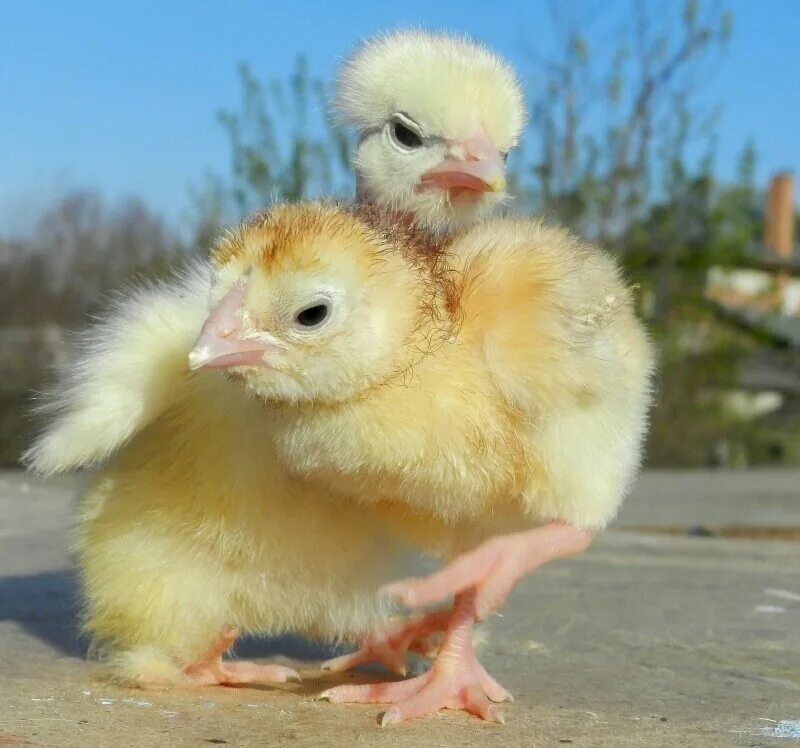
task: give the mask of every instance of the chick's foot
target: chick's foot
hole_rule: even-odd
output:
[[[185,668],[183,672],[195,685],[231,685],[283,683],[290,679],[300,680],[299,674],[293,669],[277,665],[264,665],[248,662],[223,661],[222,657],[235,642],[238,636],[238,630],[231,626],[224,626],[216,642],[200,659]]]
[[[430,656],[436,652],[436,646],[432,639],[432,635],[445,630],[453,614],[451,609],[424,614],[411,616],[403,620],[386,624],[379,630],[367,636],[362,642],[358,651],[331,659],[322,664],[322,669],[337,672],[345,671],[368,662],[379,662],[391,672],[401,675],[406,675],[406,657],[408,652],[415,652],[424,656]]]
[[[588,547],[594,535],[592,531],[561,522],[554,522],[531,530],[492,538],[471,551],[459,556],[442,570],[427,577],[405,579],[382,587],[382,592],[391,596],[404,605],[411,608],[425,606],[469,589],[476,589],[475,607],[477,620],[482,620],[502,606],[516,583],[524,576],[543,564],[556,559],[580,553]]]
[[[473,649],[474,591],[469,591],[458,596],[439,655],[429,671],[415,678],[393,683],[337,686],[324,692],[321,697],[337,703],[391,703],[380,722],[383,726],[435,712],[443,708],[465,710],[481,718],[502,723],[503,717],[495,703],[512,699],[508,691],[495,681],[478,662]]]

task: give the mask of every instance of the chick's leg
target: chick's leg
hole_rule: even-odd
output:
[[[553,522],[532,530],[492,538],[475,549],[460,556],[442,570],[427,577],[406,579],[385,586],[382,591],[410,609],[435,603],[446,597],[474,588],[476,592],[475,606],[477,619],[481,620],[502,606],[515,584],[524,576],[543,564],[556,559],[580,553],[592,542],[594,532],[562,522]]]
[[[362,640],[359,650],[353,653],[334,658],[322,664],[322,669],[338,673],[368,662],[379,662],[391,672],[401,675],[406,675],[406,656],[410,651],[429,656],[436,649],[429,638],[434,634],[445,630],[452,616],[452,610],[444,610],[420,615],[414,615],[398,622],[391,622]]]
[[[231,626],[224,626],[216,642],[199,660],[183,669],[184,674],[197,685],[232,685],[258,683],[283,683],[290,679],[300,680],[299,674],[290,668],[277,665],[261,665],[256,663],[223,661],[222,657],[235,642],[239,631]]]
[[[320,696],[333,702],[386,703],[392,704],[383,715],[382,726],[435,712],[443,708],[465,710],[484,719],[502,722],[503,718],[494,702],[511,700],[510,694],[487,674],[476,658],[473,647],[473,635],[475,591],[467,591],[457,596],[445,637],[436,660],[429,671],[418,677],[399,682],[361,685],[347,685],[331,688]]]

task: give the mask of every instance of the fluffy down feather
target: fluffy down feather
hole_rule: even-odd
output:
[[[197,262],[169,281],[121,290],[100,323],[95,325],[77,341],[80,355],[59,374],[56,386],[44,395],[37,411],[48,419],[47,429],[22,457],[33,470],[45,475],[93,466],[108,458],[127,440],[161,413],[176,394],[186,376],[186,354],[207,315],[210,283],[209,266]]]
[[[343,65],[339,74],[336,103],[343,119],[363,131],[381,126],[390,115],[396,112],[413,112],[420,123],[431,132],[468,136],[476,125],[482,124],[498,147],[506,151],[515,145],[525,121],[524,99],[515,71],[506,61],[483,45],[466,37],[420,30],[406,30],[380,35],[363,44]]]
[[[223,626],[232,625],[244,633],[275,635],[289,630],[331,640],[364,631],[384,614],[374,594],[378,585],[392,577],[397,558],[396,546],[358,508],[338,503],[287,479],[270,455],[264,415],[242,391],[214,372],[201,372],[184,379],[186,389],[167,409],[134,437],[96,475],[81,505],[75,540],[85,600],[83,622],[96,647],[109,661],[116,679],[141,683],[185,681],[182,671],[211,646]]]

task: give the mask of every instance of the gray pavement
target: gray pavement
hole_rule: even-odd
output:
[[[65,542],[77,481],[69,479],[42,484],[20,473],[0,473],[0,745],[97,746],[486,746],[800,746],[800,545],[789,531],[800,529],[800,473],[788,471],[651,473],[643,477],[616,524],[582,557],[547,566],[519,587],[503,615],[490,623],[480,656],[490,671],[515,694],[516,703],[504,706],[506,726],[490,725],[456,712],[380,730],[376,723],[379,706],[339,706],[313,701],[312,696],[337,680],[316,667],[326,648],[293,639],[244,643],[239,653],[294,664],[304,677],[304,683],[275,688],[138,691],[105,684],[95,663],[85,660],[85,646],[75,635],[75,592]],[[721,537],[690,537],[685,531],[700,526]],[[727,537],[724,529],[739,528],[738,537]]]

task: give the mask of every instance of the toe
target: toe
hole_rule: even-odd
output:
[[[321,693],[317,698],[329,700],[334,703],[390,703],[407,699],[419,691],[426,684],[428,673],[403,681],[372,684],[336,686]]]
[[[322,663],[320,667],[323,671],[338,672],[342,672],[350,669],[368,661],[368,655],[363,649],[357,652],[343,655],[328,660]]]
[[[456,696],[447,706],[452,709],[460,709],[468,712],[484,720],[498,722],[504,725],[504,720],[497,706],[490,701],[478,685],[473,685],[461,690]]]
[[[448,682],[432,678],[427,686],[405,700],[398,701],[389,708],[382,718],[381,725],[384,726],[437,712],[449,705]]]
[[[510,692],[506,689],[491,676],[488,673],[482,665],[476,660],[474,664],[476,673],[480,686],[490,701],[496,702],[513,702],[513,697]]]
[[[404,677],[407,672],[405,650],[385,647],[381,648],[365,648],[357,652],[340,656],[324,662],[321,666],[322,671],[341,672],[346,671],[365,663],[374,662],[380,663],[390,672]]]
[[[498,564],[497,569],[477,586],[475,605],[475,613],[477,621],[483,621],[492,613],[502,608],[516,583],[520,579],[514,564]]]
[[[225,682],[229,684],[267,684],[284,683],[290,680],[301,681],[300,675],[294,669],[278,665],[264,665],[248,662],[224,663],[225,675]]]

